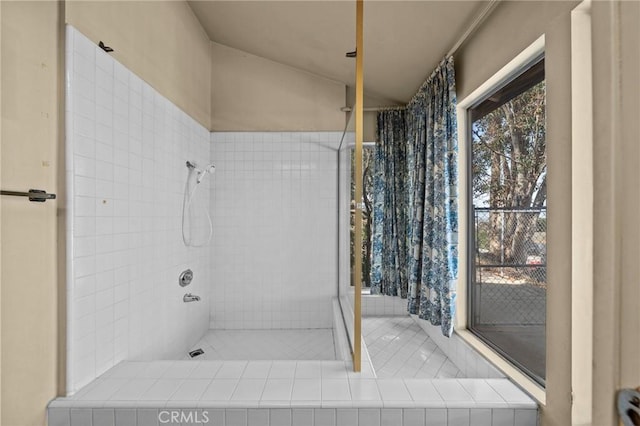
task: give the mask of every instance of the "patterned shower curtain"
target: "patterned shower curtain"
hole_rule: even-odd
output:
[[[390,113],[401,115],[399,111],[381,111],[378,117],[378,135],[374,189],[374,237],[372,267],[372,293],[394,294],[407,295],[409,312],[440,326],[444,335],[448,336],[452,333],[458,263],[457,242],[458,221],[457,206],[457,133],[455,85],[453,59],[449,58],[442,61],[404,110],[404,121]]]
[[[407,151],[405,124],[405,109],[380,111],[377,118],[377,141],[374,160],[373,193],[373,226],[371,284],[371,293],[407,297],[407,270],[404,266],[407,262],[408,206]]]

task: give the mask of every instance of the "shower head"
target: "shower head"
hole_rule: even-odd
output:
[[[210,174],[214,172],[215,171],[215,167],[213,163],[209,164],[202,169],[199,168],[196,164],[197,163],[193,163],[190,161],[186,161],[186,165],[187,167],[190,171],[192,170],[196,172],[197,176],[197,183],[200,183],[206,174]]]
[[[212,174],[215,170],[215,166],[212,164],[210,164],[206,166],[202,170],[197,168],[195,169],[197,172],[197,178],[196,180],[198,184],[201,183],[204,178],[207,174]]]

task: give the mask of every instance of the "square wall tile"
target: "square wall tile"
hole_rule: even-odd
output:
[[[136,411],[135,409],[124,409],[120,408],[115,410],[115,416],[116,426],[136,426],[137,422]]]
[[[269,409],[249,409],[247,418],[248,420],[248,426],[269,426]]]
[[[525,426],[537,426],[538,422],[538,414],[537,410],[533,410],[515,409],[515,424]]]
[[[447,409],[426,409],[425,414],[426,424],[429,426],[448,426],[447,419]]]
[[[93,408],[93,426],[115,426],[115,414],[114,409],[103,409]]]
[[[492,409],[492,426],[501,426],[514,425],[515,419],[515,413],[513,409]]]
[[[390,426],[401,425],[403,420],[402,419],[402,409],[383,408],[381,411],[381,426]]]
[[[159,409],[137,409],[137,426],[158,426],[159,422],[158,421]]]
[[[270,426],[292,426],[292,413],[290,409],[270,409]]]
[[[376,408],[360,408],[358,411],[358,426],[380,426],[381,422],[381,416],[380,409]]]
[[[447,412],[448,424],[452,426],[470,426],[470,409],[448,409]]]
[[[206,414],[209,420],[208,424],[212,426],[223,425],[225,424],[225,409],[203,409],[202,412]]]
[[[300,408],[302,409],[292,409],[292,425],[297,426],[314,426],[314,410],[312,409]]]
[[[71,426],[92,426],[92,422],[93,418],[92,413],[92,408],[72,408],[70,411],[70,417],[71,423],[70,421]]]
[[[336,411],[336,422],[337,426],[358,426],[358,408],[348,408],[342,409],[338,408]]]
[[[492,412],[490,408],[476,408],[474,409],[470,409],[470,426],[492,426]],[[516,425],[520,425],[518,422]]]
[[[403,409],[403,426],[425,426],[425,409],[421,409],[415,408],[417,409]]]
[[[67,408],[47,408],[47,422],[48,426],[70,426],[71,422],[70,417],[70,410]]]
[[[226,426],[247,426],[247,418],[248,414],[246,409],[226,409],[225,412]]]
[[[329,408],[314,408],[314,414],[315,426],[336,426],[336,410]]]

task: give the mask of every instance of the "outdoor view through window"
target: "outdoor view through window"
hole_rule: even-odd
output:
[[[482,102],[470,109],[471,133],[471,184],[473,189],[470,212],[470,305],[470,329],[538,382],[544,385],[545,375],[546,258],[546,188],[547,182],[546,149],[544,59],[541,59],[505,86],[493,92]]]
[[[363,180],[362,197],[363,201],[362,220],[362,261],[362,288],[368,288],[372,285],[370,276],[372,255],[373,197],[374,155],[375,147],[371,144],[363,145]],[[351,170],[350,189],[351,193],[350,212],[350,254],[351,286],[354,286],[353,276],[355,253],[354,254],[355,238],[355,181],[354,177],[355,163],[355,157],[354,150],[351,150]]]

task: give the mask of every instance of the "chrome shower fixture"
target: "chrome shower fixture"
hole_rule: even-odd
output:
[[[182,213],[182,235],[185,246],[190,247],[204,247],[210,243],[213,233],[213,225],[211,219],[210,213],[207,207],[199,207],[206,217],[209,227],[209,234],[205,243],[201,244],[195,244],[191,237],[191,229],[187,230],[187,216],[189,219],[189,228],[191,228],[191,221],[195,214],[195,209],[192,203],[199,184],[203,181],[206,175],[211,174],[216,170],[214,164],[208,164],[203,168],[199,168],[196,162],[186,161],[186,166],[188,169],[188,175],[185,184]],[[194,171],[195,173],[195,184],[193,181]]]
[[[186,165],[190,170],[194,170],[197,174],[197,177],[196,181],[199,185],[202,181],[206,175],[207,174],[211,174],[215,171],[215,167],[213,163],[209,164],[202,169],[198,168],[196,164],[189,161],[186,161]]]
[[[183,296],[183,302],[187,303],[189,302],[193,302],[200,301],[201,299],[199,296],[191,294],[192,293],[188,293]]]

